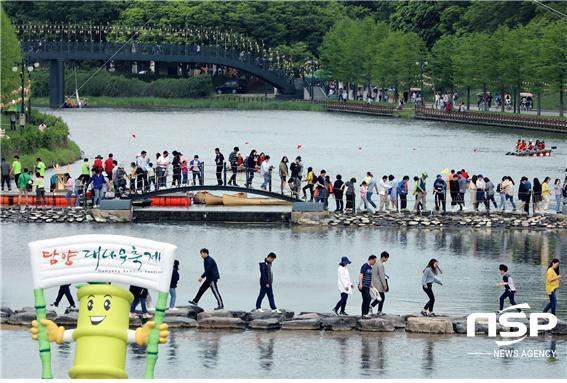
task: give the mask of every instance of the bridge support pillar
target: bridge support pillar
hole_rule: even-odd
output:
[[[55,109],[63,105],[65,100],[64,99],[64,60],[50,60],[49,63],[49,107]]]

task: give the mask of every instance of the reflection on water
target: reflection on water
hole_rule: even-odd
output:
[[[181,276],[177,293],[180,304],[193,297],[199,286],[195,279],[202,273],[202,261],[198,254],[201,248],[208,247],[219,266],[221,276],[219,288],[228,309],[248,310],[253,308],[258,291],[258,262],[263,259],[268,251],[274,251],[278,256],[273,268],[275,297],[278,307],[294,311],[313,311],[328,312],[337,300],[336,281],[337,264],[341,256],[346,255],[352,260],[349,270],[354,279],[368,255],[387,250],[391,256],[386,266],[390,288],[384,308],[386,313],[405,314],[418,312],[427,299],[420,287],[422,271],[430,258],[438,258],[444,273],[441,277],[445,285],[436,287],[436,310],[441,313],[462,313],[495,311],[501,290],[494,285],[502,279],[498,272],[498,264],[503,263],[508,265],[518,288],[516,299],[519,303],[527,303],[535,310],[541,310],[549,300],[544,289],[544,276],[549,261],[555,257],[562,259],[567,253],[567,232],[557,232],[485,230],[427,230],[358,228],[310,228],[281,225],[224,225],[202,224],[172,225],[137,224],[96,226],[97,233],[138,236],[172,243],[178,246]],[[17,307],[33,305],[29,260],[16,238],[42,239],[65,235],[83,234],[94,230],[95,226],[2,224],[2,305]],[[558,316],[567,317],[567,289],[561,287],[558,292]],[[357,313],[360,309],[360,294],[356,293],[349,298],[347,312]],[[207,292],[201,301],[205,308],[215,307],[213,296]],[[48,289],[47,300],[53,299],[57,289]]]
[[[527,350],[556,350],[557,358],[496,358],[492,355],[495,345],[493,341],[485,337],[468,338],[464,336],[429,336],[402,332],[384,333],[297,331],[221,331],[181,330],[173,329],[169,343],[160,346],[156,372],[156,378],[249,378],[474,378],[566,378],[565,359],[567,355],[567,338],[529,338],[513,346],[520,352]],[[2,331],[2,378],[38,378],[41,372],[36,343],[31,340],[27,331]],[[72,364],[74,346],[53,345],[52,349],[55,378],[63,378]],[[127,371],[131,378],[142,378],[146,357],[138,347],[128,347]],[[490,355],[467,355],[472,352],[486,352]]]

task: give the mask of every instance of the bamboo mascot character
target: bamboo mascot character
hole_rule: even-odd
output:
[[[76,330],[67,330],[62,326],[58,326],[52,321],[45,319],[41,320],[41,324],[45,327],[48,333],[50,342],[60,343],[75,341],[76,345],[74,365],[69,371],[69,377],[79,379],[128,378],[125,370],[127,343],[135,343],[140,346],[147,346],[151,331],[155,326],[153,321],[146,322],[144,326],[133,330],[129,330],[129,319],[130,306],[134,298],[130,292],[122,288],[106,284],[95,284],[81,287],[77,293],[80,301]],[[159,343],[166,343],[169,333],[167,324],[160,324],[159,329]],[[31,331],[33,339],[38,340],[38,330],[37,321],[33,321]]]
[[[170,244],[134,237],[110,235],[80,235],[29,242],[37,319],[32,322],[31,332],[33,340],[38,340],[40,358],[42,365],[42,378],[49,379],[53,377],[51,366],[51,343],[76,342],[73,366],[69,371],[69,377],[79,379],[126,378],[126,356],[128,342],[147,347],[144,378],[153,378],[158,354],[158,345],[166,342],[169,335],[168,326],[163,322],[166,309],[176,247]],[[72,283],[80,283],[86,281],[94,281],[78,289],[79,306],[76,329],[66,329],[47,319],[44,289]],[[154,318],[135,330],[130,330],[130,310],[134,297],[130,292],[116,284],[141,286],[158,292]]]

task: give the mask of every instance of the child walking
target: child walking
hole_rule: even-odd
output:
[[[348,295],[352,294],[354,286],[351,280],[347,265],[351,263],[347,256],[343,256],[339,264],[338,271],[338,289],[340,293],[340,299],[332,310],[335,315],[348,315],[345,311]]]
[[[439,267],[438,261],[433,258],[428,263],[427,267],[423,270],[422,281],[421,281],[423,290],[427,295],[429,299],[421,313],[424,316],[436,316],[433,312],[434,302],[435,304],[435,299],[432,288],[433,283],[436,283],[440,285],[443,285],[441,281],[437,277],[438,273],[442,273]]]
[[[508,267],[503,264],[499,264],[499,272],[502,276],[503,282],[497,283],[496,287],[504,286],[504,290],[503,294],[499,297],[500,304],[498,314],[502,312],[504,306],[504,302],[506,298],[510,298],[509,299],[511,305],[516,305],[515,298],[515,294],[516,290],[513,279],[509,273],[508,275]]]

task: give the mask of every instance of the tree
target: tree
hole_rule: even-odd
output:
[[[20,65],[21,55],[19,41],[11,23],[3,8],[0,7],[1,34],[0,35],[0,49],[2,53],[0,80],[1,85],[2,103],[3,104],[9,103],[12,99],[18,98],[18,90],[21,86],[19,72],[13,72],[12,67],[16,64]]]
[[[440,38],[435,44],[431,50],[430,59],[428,67],[428,70],[431,76],[434,89],[442,91],[446,89],[453,89],[455,74],[454,72],[455,68],[453,61],[457,47],[457,38],[453,35],[448,35]]]
[[[561,20],[557,22],[550,24],[544,29],[542,43],[541,63],[543,78],[550,84],[552,89],[559,92],[559,106],[560,116],[564,117],[565,104],[564,97],[564,93],[567,81],[567,24]]]

